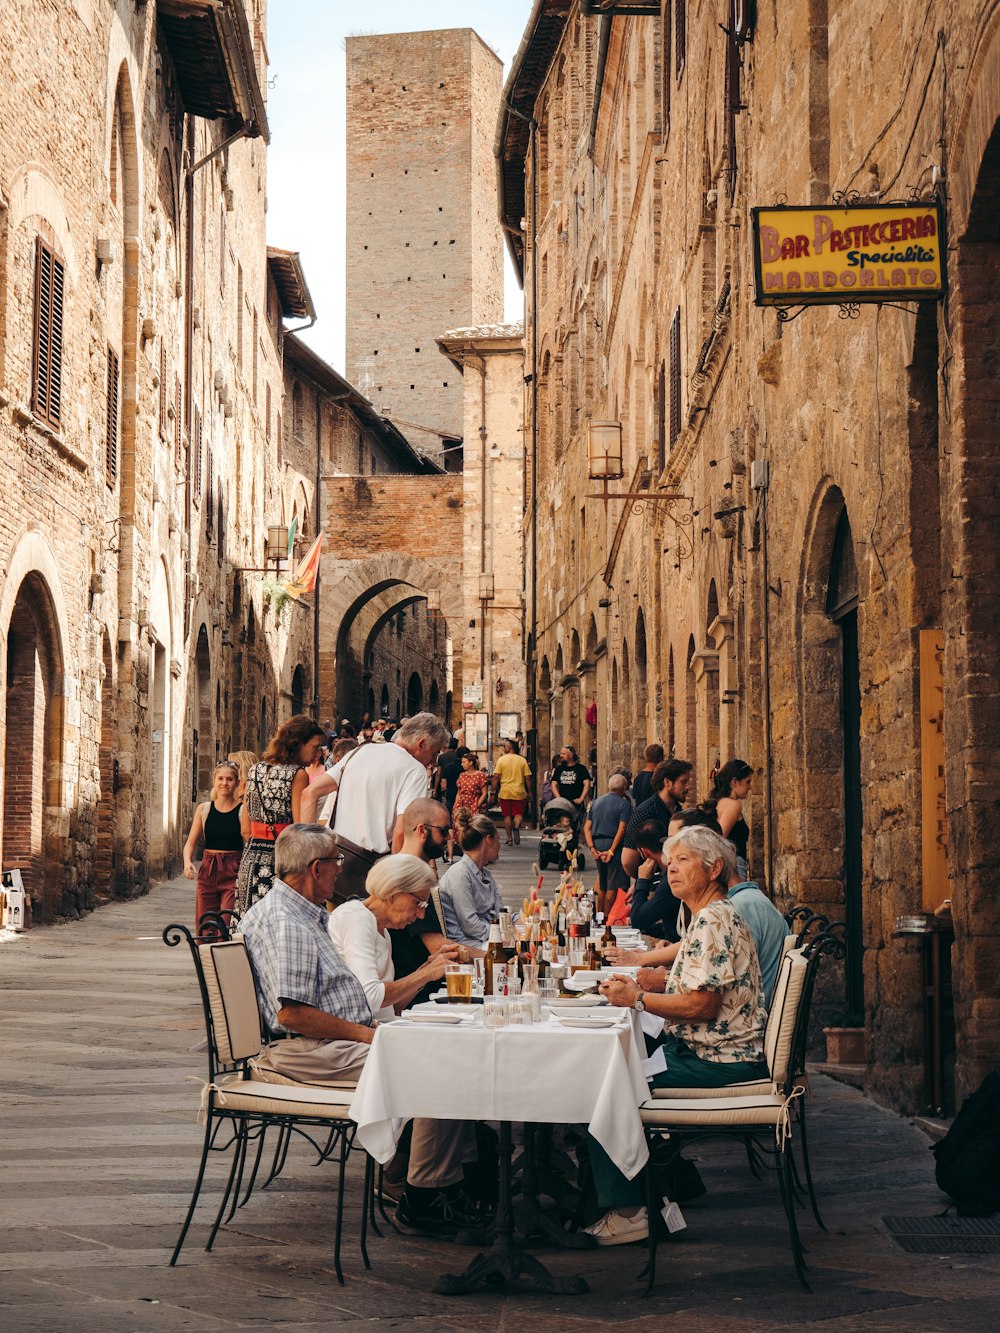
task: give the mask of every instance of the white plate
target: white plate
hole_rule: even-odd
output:
[[[557,1014],[552,1016],[556,1022],[563,1026],[572,1027],[598,1029],[604,1029],[613,1027],[619,1024],[620,1020],[617,1016],[596,1014],[586,1015]]]
[[[463,1016],[459,1014],[443,1013],[419,1013],[410,1011],[404,1013],[403,1016],[413,1022],[444,1025],[457,1025],[464,1021]]]
[[[563,996],[545,1003],[553,1010],[562,1009],[574,1010],[580,1008],[591,1008],[608,1004],[606,997],[592,994],[583,994],[576,997]]]

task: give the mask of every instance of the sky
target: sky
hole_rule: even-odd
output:
[[[345,36],[357,34],[387,33],[472,26],[503,60],[505,79],[532,10],[532,0],[394,0],[369,0],[361,5],[344,0],[269,0],[268,15],[269,86],[266,92],[271,141],[268,157],[267,243],[299,252],[319,321],[302,337],[338,371],[344,371],[345,165]],[[505,251],[507,320],[521,319],[523,301]]]

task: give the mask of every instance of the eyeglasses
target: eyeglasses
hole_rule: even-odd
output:
[[[317,864],[327,862],[331,862],[340,868],[345,864],[345,857],[342,853],[337,855],[323,858],[317,858],[313,864]]]
[[[412,899],[419,913],[425,913],[429,906],[429,899],[422,898],[411,892],[406,891],[406,895]]]
[[[451,830],[451,825],[440,825],[428,824],[426,828],[447,834]]]

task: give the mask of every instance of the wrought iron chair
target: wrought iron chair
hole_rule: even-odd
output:
[[[210,1252],[223,1221],[230,1221],[239,1203],[250,1143],[256,1143],[257,1149],[250,1180],[242,1202],[246,1203],[254,1185],[266,1131],[275,1126],[279,1131],[278,1149],[267,1183],[281,1170],[292,1133],[305,1138],[317,1152],[319,1161],[336,1160],[338,1167],[334,1261],[339,1283],[345,1282],[340,1260],[346,1165],[355,1131],[345,1096],[354,1086],[349,1083],[340,1088],[254,1082],[247,1062],[259,1053],[262,1044],[261,1021],[252,971],[243,938],[204,938],[213,933],[206,916],[199,922],[200,940],[183,925],[171,924],[163,930],[164,943],[172,947],[186,941],[190,949],[200,989],[207,1034],[208,1078],[201,1100],[206,1132],[191,1202],[169,1264],[176,1264],[196,1208],[211,1151],[232,1154],[227,1184],[206,1245]],[[360,1242],[365,1267],[371,1267],[366,1244],[374,1164],[366,1154],[365,1190]]]
[[[826,936],[834,944],[822,947],[818,936],[804,949],[787,950],[780,966],[765,1033],[765,1054],[769,1077],[767,1087],[761,1082],[714,1091],[711,1097],[690,1095],[703,1090],[665,1089],[642,1105],[641,1114],[650,1150],[660,1139],[673,1142],[675,1155],[687,1142],[722,1137],[752,1142],[763,1161],[770,1158],[778,1180],[797,1275],[804,1289],[810,1290],[795,1211],[796,1175],[791,1149],[793,1134],[798,1128],[803,1142],[803,1164],[814,1213],[818,1216],[808,1158],[802,1102],[805,1089],[802,1082],[810,1006],[816,970],[822,957],[842,944],[836,937]],[[655,1177],[651,1160],[645,1171],[647,1213],[649,1220],[649,1257],[645,1272],[647,1279],[645,1295],[654,1285],[658,1234]]]

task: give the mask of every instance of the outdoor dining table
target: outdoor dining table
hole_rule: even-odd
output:
[[[407,1120],[417,1117],[500,1122],[499,1192],[494,1245],[476,1257],[463,1274],[442,1276],[434,1290],[459,1295],[487,1282],[513,1284],[521,1276],[532,1289],[571,1295],[589,1290],[583,1277],[555,1278],[539,1261],[515,1244],[511,1197],[512,1123],[584,1124],[627,1178],[634,1178],[649,1158],[638,1106],[649,1095],[643,1064],[645,1052],[638,1017],[628,1010],[604,1007],[598,1012],[618,1020],[610,1027],[565,1026],[553,1016],[535,1024],[492,1028],[483,1025],[482,1009],[470,1006],[459,1023],[444,1025],[404,1017],[379,1027],[350,1106],[351,1117],[357,1124],[356,1141],[380,1164],[390,1161]]]

